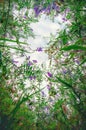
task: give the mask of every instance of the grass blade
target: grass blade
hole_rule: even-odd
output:
[[[86,47],[77,45],[71,45],[69,46],[63,47],[61,50],[67,51],[72,50],[81,50],[86,51]]]

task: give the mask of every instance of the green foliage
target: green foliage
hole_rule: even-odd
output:
[[[86,51],[86,47],[75,45],[69,45],[71,46],[67,46],[61,49],[62,50],[68,51],[71,50],[82,50]]]
[[[34,63],[29,66],[28,61],[33,62],[28,60],[27,56],[30,52],[24,49],[24,45],[28,45],[28,43],[21,41],[21,37],[25,40],[30,36],[35,37],[29,25],[33,22],[37,22],[37,19],[34,14],[34,12],[32,16],[28,16],[29,10],[34,8],[34,6],[38,6],[46,8],[52,4],[54,0],[47,0],[43,1],[39,0],[38,1],[34,0],[33,1],[25,0],[26,1],[18,0],[11,0],[0,3],[0,129],[3,130],[63,130],[85,130],[86,128],[86,71],[86,21],[85,23],[86,16],[85,11],[86,13],[86,0],[70,0],[72,1],[67,0],[63,1],[61,0],[55,1],[57,5],[59,5],[60,9],[59,13],[64,14],[66,19],[69,20],[70,24],[66,25],[66,28],[60,32],[58,37],[56,34],[56,38],[52,39],[52,37],[50,43],[53,45],[49,45],[49,49],[47,50],[49,57],[55,61],[54,65],[50,67],[53,73],[53,77],[47,77],[45,73],[45,75],[49,84],[48,97],[45,97],[45,94],[41,92],[45,87],[41,89],[43,78],[44,72]],[[12,49],[18,55],[24,55],[26,59],[25,59],[24,63],[19,66],[18,67],[15,60],[12,56],[11,51]],[[13,10],[14,6],[12,5],[16,5],[15,9],[21,15],[15,16]],[[20,12],[24,9],[26,9],[25,13],[22,16]],[[27,80],[29,81],[28,88],[26,88],[25,83]],[[51,17],[55,17],[52,14],[54,13],[51,13]],[[53,12],[53,10],[50,11]]]

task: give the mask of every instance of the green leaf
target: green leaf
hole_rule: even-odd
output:
[[[59,81],[65,85],[70,88],[72,88],[72,85],[68,83],[62,79],[58,77],[56,77],[58,80]]]
[[[17,43],[17,40],[15,40],[4,38],[0,38],[1,41],[7,41]],[[18,41],[18,43],[22,44],[26,44],[28,43]]]
[[[79,96],[73,87],[72,84],[67,83],[66,81],[58,77],[55,77],[58,79],[54,80],[54,79],[50,81],[54,82],[58,82],[58,81],[66,86],[67,89],[71,89],[77,98],[79,99]]]
[[[81,63],[80,65],[84,64],[86,61],[86,59],[84,59]]]
[[[72,84],[67,83],[67,82],[62,79],[58,77],[55,77],[68,88],[72,89],[73,93],[77,96],[78,99],[79,97],[79,96],[73,87]]]
[[[86,47],[82,46],[75,45],[72,45],[64,47],[60,50],[68,51],[71,50],[81,50],[86,51]]]
[[[25,52],[29,53],[29,52],[23,49],[12,46],[6,45],[5,46],[3,42],[2,45],[0,42],[0,47],[5,47],[6,48],[13,49]]]

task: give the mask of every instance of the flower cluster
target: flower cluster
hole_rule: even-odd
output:
[[[41,47],[40,47],[35,50],[39,52],[43,51]]]
[[[54,2],[50,4],[46,7],[36,6],[38,5],[34,6],[34,10],[35,14],[36,17],[40,15],[39,14],[43,12],[49,14],[50,14],[51,10],[55,10],[57,13],[60,9],[59,5],[56,4],[56,2]]]

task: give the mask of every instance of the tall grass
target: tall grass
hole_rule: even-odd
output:
[[[3,130],[63,130],[86,130],[86,119],[85,121],[86,113],[86,54],[86,33],[85,35],[86,24],[85,20],[86,18],[85,14],[86,10],[86,2],[82,0],[81,1],[77,0],[73,0],[69,1],[69,0],[53,2],[52,0],[40,1],[34,1],[36,0],[30,1],[26,0],[25,2],[17,0],[13,1],[10,0],[6,1],[0,1],[0,129]],[[28,44],[25,42],[21,42],[20,39],[21,37],[25,39],[30,36],[34,37],[32,31],[28,25],[32,22],[36,22],[36,20],[41,13],[43,11],[52,17],[54,17],[60,13],[63,15],[63,22],[69,21],[69,23],[65,29],[58,33],[60,35],[53,40],[51,37],[49,48],[45,51],[47,52],[51,60],[53,58],[54,62],[53,67],[51,61],[50,67],[53,73],[50,72],[46,73],[45,70],[41,69],[33,63],[33,65],[30,60],[27,56],[30,52],[24,49],[23,46]],[[13,49],[17,55],[24,55],[26,58],[24,64],[17,66],[17,61],[13,57],[11,53],[11,49]],[[48,86],[48,98],[43,90],[43,86],[41,90],[44,72],[49,85]],[[22,9],[26,9],[26,13],[22,16],[17,16],[19,17],[14,18],[13,9],[14,8],[13,4],[16,6],[15,9],[20,13]],[[35,12],[37,14],[29,17],[28,14],[29,8],[32,8]],[[25,87],[25,81],[30,80],[30,84],[28,88]],[[36,6],[38,8],[33,8]],[[38,9],[38,13],[36,9]]]

